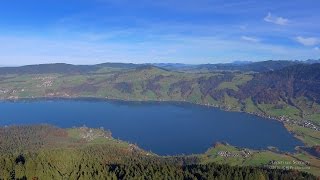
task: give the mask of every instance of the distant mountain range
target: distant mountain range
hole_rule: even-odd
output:
[[[202,64],[196,65],[176,63],[158,63],[144,64],[122,63],[105,63],[94,65],[76,65],[61,63],[49,64],[29,65],[17,67],[6,67],[0,66],[0,74],[36,74],[55,73],[76,74],[80,74],[92,72],[96,71],[103,68],[131,69],[143,66],[149,65],[174,71],[186,71],[199,72],[222,71],[229,71],[264,72],[277,70],[286,67],[299,64],[311,64],[320,63],[320,60],[295,61],[281,60],[275,61],[271,60],[269,61],[256,62],[244,61],[234,61],[233,63],[217,64]]]
[[[76,65],[61,63],[55,63],[53,64],[48,64],[30,65],[15,67],[0,67],[0,74],[42,74],[53,73],[74,74],[81,74],[96,71],[102,68],[108,68],[106,67],[113,68],[125,69],[134,68],[142,65],[126,63],[106,63],[94,65]]]
[[[257,62],[243,61],[235,61],[231,63],[211,64],[190,65],[184,64],[174,64],[168,63],[152,64],[159,67],[161,67],[172,70],[185,71],[218,71],[216,70],[225,71],[244,71],[263,72],[277,70],[286,67],[298,64],[309,64],[320,63],[320,60],[295,61],[284,60],[280,60],[274,61],[275,60],[272,60],[268,61]]]

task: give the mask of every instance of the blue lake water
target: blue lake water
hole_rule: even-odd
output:
[[[302,145],[302,143],[286,130],[282,124],[276,121],[262,118],[243,113],[222,111],[217,109],[188,104],[166,103],[151,103],[100,101],[74,100],[56,100],[52,101],[38,100],[40,101],[10,102],[0,102],[0,126],[8,125],[35,124],[43,123],[55,125],[59,127],[66,128],[75,126],[79,127],[84,125],[96,128],[103,127],[110,130],[115,138],[138,144],[142,148],[161,155],[169,155],[184,154],[203,153],[216,142],[226,142],[232,145],[256,149],[267,149],[268,146],[273,146],[283,151],[294,151],[295,146]]]

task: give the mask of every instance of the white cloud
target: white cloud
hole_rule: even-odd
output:
[[[246,36],[241,36],[241,39],[247,41],[252,42],[256,42],[254,43],[259,42],[260,42],[260,39],[254,37]]]
[[[320,43],[320,40],[318,38],[312,37],[307,37],[297,36],[295,39],[296,41],[306,46],[312,46],[316,45]]]
[[[281,25],[287,25],[289,21],[288,19],[281,17],[276,16],[272,15],[269,11],[268,15],[263,19],[267,22],[274,23],[274,24]]]

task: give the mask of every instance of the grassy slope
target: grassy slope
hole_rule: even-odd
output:
[[[245,73],[244,74],[240,74],[233,78],[231,82],[224,82],[220,84],[217,88],[218,89],[232,89],[236,91],[240,88],[237,87],[251,80],[252,78],[253,77],[249,74]]]
[[[281,169],[285,169],[289,167],[299,168],[304,171],[315,174],[315,175],[320,176],[320,160],[304,151],[299,152],[294,154],[286,154],[270,151],[260,151],[245,149],[239,149],[235,147],[229,145],[223,144],[218,144],[214,147],[209,149],[207,152],[200,156],[202,163],[212,163],[212,162],[220,164],[225,164],[241,166],[256,166],[269,167],[274,165]],[[233,156],[226,157],[219,155],[219,152],[230,152]],[[251,153],[247,156],[244,155],[244,152],[249,152]],[[298,161],[300,163],[294,163]],[[309,162],[310,164],[305,165]],[[276,163],[271,163],[273,161]]]
[[[301,127],[302,126],[292,125],[287,125],[286,123],[286,128],[290,131],[294,133],[296,137],[303,141],[307,146],[315,146],[320,144],[320,132],[318,131],[313,130]]]

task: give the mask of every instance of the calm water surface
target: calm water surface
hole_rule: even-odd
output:
[[[153,103],[119,102],[91,101],[79,100],[75,101],[71,100],[62,100],[48,101],[42,100],[40,101],[16,102],[0,102],[0,125],[34,124],[45,123],[54,125],[65,128],[84,125],[97,128],[103,127],[112,131],[113,137],[133,143],[137,144],[144,149],[163,155],[189,154],[196,153],[203,153],[216,142],[227,142],[232,145],[257,149],[265,149],[269,146],[273,146],[283,151],[294,151],[294,147],[303,144],[293,136],[279,122],[254,116],[247,114],[235,112],[227,112],[212,108],[188,104],[166,103]]]

